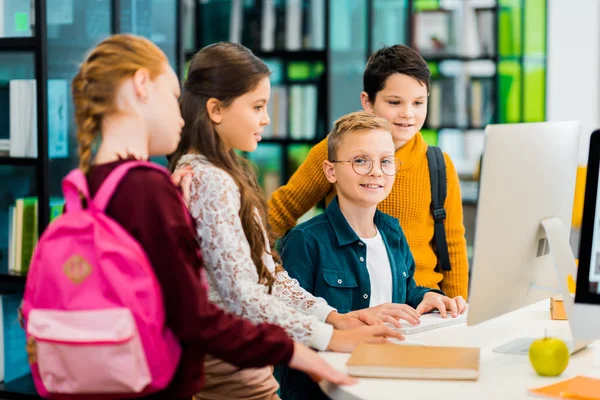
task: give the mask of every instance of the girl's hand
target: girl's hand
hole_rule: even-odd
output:
[[[308,374],[314,381],[319,382],[322,380],[328,381],[337,385],[351,385],[356,383],[356,381],[348,376],[334,369],[328,364],[315,352],[302,344],[295,342],[294,348],[294,352],[289,364],[289,367],[302,371]]]
[[[382,325],[376,325],[372,326],[366,326],[349,330],[342,331],[338,330],[334,330],[332,337],[328,346],[328,350],[336,352],[340,352],[351,353],[358,344],[363,343],[369,343],[378,344],[387,343],[389,338],[403,340],[404,336],[389,327]]]
[[[186,206],[189,206],[190,199],[191,181],[192,177],[194,174],[191,166],[187,165],[185,167],[179,168],[175,170],[171,176],[171,180],[175,186],[181,189]]]

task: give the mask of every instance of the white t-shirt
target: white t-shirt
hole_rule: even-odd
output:
[[[392,276],[388,253],[379,230],[377,230],[376,236],[372,238],[361,238],[367,247],[366,252],[366,263],[370,278],[371,290],[370,302],[369,307],[376,306],[385,303],[392,303]]]

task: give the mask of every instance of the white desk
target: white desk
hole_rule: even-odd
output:
[[[570,339],[570,329],[567,321],[554,321],[550,319],[549,299],[500,317],[472,327],[462,324],[407,336],[428,345],[481,347],[480,374],[478,381],[446,381],[360,378],[355,386],[336,386],[323,381],[320,385],[323,391],[335,400],[364,400],[399,399],[405,400],[432,399],[446,400],[457,399],[513,400],[533,398],[527,394],[527,389],[547,385],[577,375],[586,375],[600,377],[600,366],[594,356],[600,355],[600,341],[596,342],[572,356],[565,372],[558,378],[546,378],[538,376],[533,370],[527,356],[493,353],[493,348],[519,337],[543,337],[546,328],[549,336]],[[350,355],[330,352],[320,352],[321,356],[338,370],[346,372],[345,364]]]

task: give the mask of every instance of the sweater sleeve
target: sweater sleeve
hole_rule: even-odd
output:
[[[298,219],[313,207],[332,190],[332,186],[327,180],[323,171],[323,163],[327,158],[327,139],[324,139],[310,150],[306,159],[290,179],[288,183],[274,192],[268,203],[269,215],[269,224],[277,237],[281,237],[296,225]]]
[[[293,342],[281,327],[269,324],[254,325],[225,312],[209,302],[201,272],[202,261],[192,227],[188,224],[178,193],[166,175],[150,170],[132,170],[124,179],[110,202],[107,213],[123,226],[140,244],[147,254],[161,288],[166,312],[166,323],[185,348],[189,344],[241,368],[258,367],[280,363],[288,363],[293,353]]]
[[[446,235],[451,266],[451,271],[445,272],[441,285],[442,289],[448,297],[462,296],[466,300],[468,297],[468,264],[467,249],[465,235],[465,228],[463,222],[463,215],[462,200],[458,175],[454,165],[448,154],[444,153],[447,175],[447,195],[445,203],[445,208],[447,212],[447,218],[445,224]]]

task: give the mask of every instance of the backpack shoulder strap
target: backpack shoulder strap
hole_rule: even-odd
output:
[[[445,231],[444,222],[446,218],[446,212],[444,205],[446,199],[447,193],[446,165],[443,153],[439,147],[433,146],[429,146],[427,150],[427,156],[429,167],[432,199],[431,210],[434,221],[434,249],[438,259],[438,270],[447,271],[451,271],[448,248]]]
[[[122,164],[114,169],[103,182],[97,192],[92,201],[97,210],[104,212],[108,204],[119,184],[129,171],[135,168],[147,168],[156,170],[169,176],[167,170],[163,167],[148,161],[130,161]]]
[[[73,211],[77,211],[82,209],[80,194],[83,195],[89,205],[90,198],[88,186],[86,178],[83,172],[78,168],[71,171],[62,181],[62,189],[65,200],[67,210]]]

